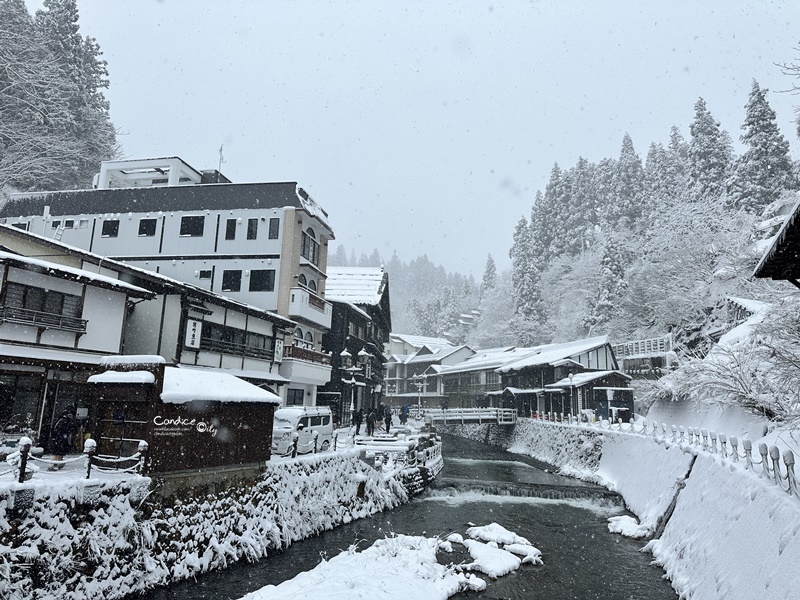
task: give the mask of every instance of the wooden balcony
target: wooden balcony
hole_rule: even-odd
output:
[[[63,330],[82,334],[86,332],[87,320],[61,315],[17,307],[2,306],[0,309],[0,322],[5,322],[29,325],[42,328]]]

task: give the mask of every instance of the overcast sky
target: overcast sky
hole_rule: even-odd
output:
[[[800,149],[791,120],[800,96],[775,93],[793,83],[773,63],[800,61],[800,1],[591,1],[413,2],[343,1],[79,0],[81,33],[97,38],[109,64],[111,115],[127,158],[179,156],[198,169],[217,168],[223,144],[222,172],[235,182],[298,181],[328,212],[338,242],[359,255],[377,248],[387,261],[395,249],[404,261],[425,253],[437,265],[481,277],[488,253],[504,268],[515,222],[529,213],[535,191],[545,187],[553,162],[570,168],[581,155],[592,161],[618,156],[623,135],[628,132],[643,160],[652,141],[667,142],[670,126],[677,125],[688,140],[694,102],[702,95],[713,115],[737,142],[752,79],[771,90],[768,98],[798,160]]]

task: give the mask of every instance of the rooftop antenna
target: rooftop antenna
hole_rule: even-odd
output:
[[[221,144],[219,148],[219,160],[218,173],[219,171],[220,173],[222,164],[225,162],[223,156],[223,144]]]

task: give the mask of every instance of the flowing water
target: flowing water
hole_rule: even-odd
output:
[[[446,535],[454,531],[463,534],[470,524],[483,525],[495,522],[528,539],[543,552],[543,565],[522,565],[519,570],[489,583],[485,593],[465,592],[453,598],[496,599],[642,599],[653,600],[677,598],[661,569],[650,564],[652,557],[640,551],[644,541],[632,540],[607,532],[607,517],[626,513],[619,498],[601,488],[547,472],[546,466],[531,459],[456,437],[444,436],[445,466],[434,489],[395,510],[345,525],[294,545],[255,564],[238,564],[226,570],[205,575],[195,581],[181,583],[134,597],[149,600],[233,600],[268,584],[277,584],[315,566],[325,556],[332,556],[354,544],[362,548],[393,532],[414,535]],[[441,562],[470,562],[469,556],[454,543],[454,554],[440,553]]]

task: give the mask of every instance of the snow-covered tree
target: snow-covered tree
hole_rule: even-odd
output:
[[[644,171],[641,160],[634,148],[631,137],[626,133],[623,138],[619,159],[616,163],[612,178],[613,192],[613,201],[605,207],[604,218],[612,224],[633,224],[641,217],[644,203],[643,193],[644,189]]]
[[[489,253],[486,263],[480,289],[480,298],[482,299],[487,292],[496,286],[496,278],[497,278],[495,261]]]
[[[102,91],[109,86],[107,64],[96,40],[90,37],[83,38],[79,32],[79,17],[76,0],[44,0],[43,10],[37,11],[34,26],[57,62],[59,71],[69,85],[69,91],[65,104],[70,116],[69,122],[59,124],[63,131],[79,142],[82,146],[80,159],[75,163],[66,166],[61,175],[64,187],[88,187],[101,161],[113,158],[117,152],[116,133],[109,116],[109,105]]]
[[[603,330],[616,314],[620,312],[618,304],[628,289],[625,279],[625,272],[620,249],[613,239],[609,237],[606,241],[601,264],[601,269],[597,292],[591,304],[589,312],[583,320],[583,326],[590,335]]]
[[[543,308],[538,288],[538,271],[535,260],[531,253],[532,241],[530,228],[526,219],[522,217],[518,223],[513,236],[513,244],[509,254],[512,261],[512,269],[511,274],[515,312],[528,319],[541,320],[543,313]]]
[[[742,128],[744,132],[739,139],[748,147],[736,162],[735,169],[729,185],[729,198],[734,206],[757,212],[776,200],[785,191],[796,187],[794,168],[789,153],[789,144],[777,126],[776,115],[766,99],[767,90],[761,88],[754,79],[747,104],[745,105],[746,115]]]
[[[695,104],[695,117],[690,126],[691,136],[689,147],[689,162],[690,188],[693,195],[696,199],[707,198],[718,198],[723,195],[733,156],[732,147],[729,134],[720,128],[720,124],[715,120],[709,111],[704,100],[700,97]]]

